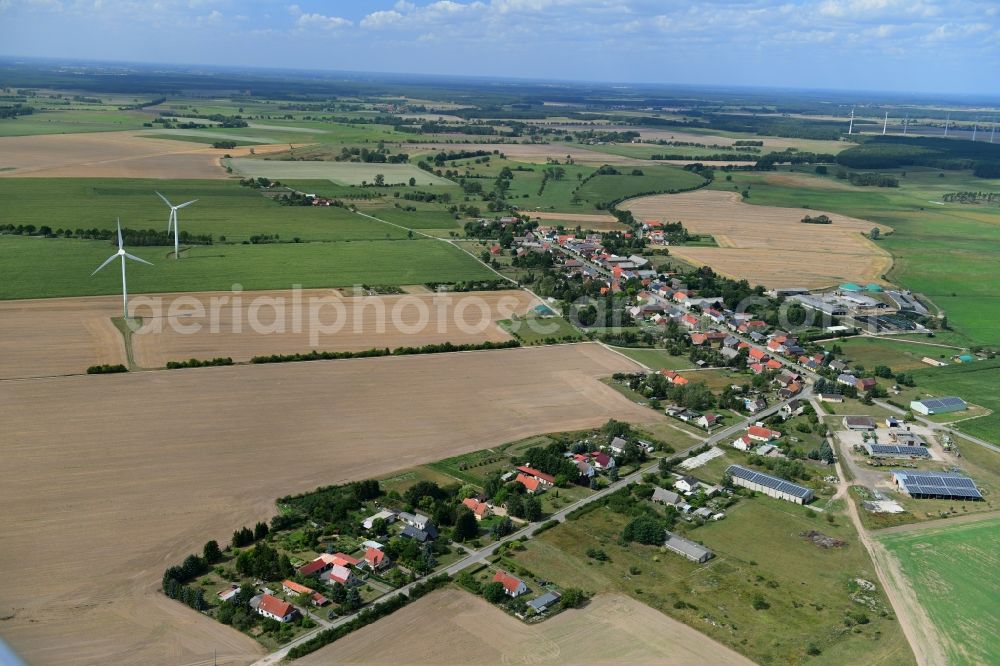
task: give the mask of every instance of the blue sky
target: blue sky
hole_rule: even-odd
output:
[[[357,2],[296,0],[0,0],[0,54],[133,61],[435,74],[479,75],[578,80],[988,94],[1000,94],[1000,2],[996,0],[620,0],[468,0]]]

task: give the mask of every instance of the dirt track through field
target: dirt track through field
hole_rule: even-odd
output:
[[[231,177],[218,162],[226,154],[237,156],[249,154],[250,147],[239,147],[232,149],[215,149],[200,143],[143,137],[142,133],[133,131],[60,134],[14,137],[0,137],[0,177],[50,177],[215,179]],[[288,149],[288,144],[253,146],[255,153],[260,154]]]
[[[432,594],[382,620],[296,662],[302,666],[325,666],[329,664],[384,665],[410,664],[415,665],[457,664],[495,665],[524,663],[541,664],[656,664],[660,666],[684,666],[695,664],[750,666],[753,662],[682,623],[621,594],[596,596],[584,609],[566,611],[539,624],[526,625],[479,598],[461,590],[447,589]]]
[[[637,218],[682,221],[689,231],[713,235],[720,239],[719,247],[672,246],[670,253],[694,265],[708,265],[721,274],[770,287],[823,287],[847,281],[880,282],[892,265],[892,256],[862,235],[878,225],[884,233],[890,228],[864,220],[820,211],[747,204],[735,193],[704,189],[680,194],[647,196],[625,201],[620,207],[632,211]],[[800,221],[807,214],[814,217],[824,213],[834,221],[828,225],[805,224]]]
[[[628,400],[595,378],[640,367],[594,343],[485,352],[212,368],[0,382],[0,419],[4,423],[0,574],[0,634],[32,664],[209,664],[216,649],[220,663],[247,663],[262,654],[255,642],[158,594],[162,571],[213,538],[225,543],[235,528],[272,517],[276,497],[334,483],[373,476],[540,433],[597,426],[611,417],[644,423],[665,418]]]
[[[329,289],[319,290],[249,292],[241,295],[239,308],[234,306],[231,293],[170,294],[165,296],[162,311],[165,315],[174,303],[188,302],[187,309],[200,308],[204,315],[154,319],[131,337],[136,365],[147,368],[164,367],[169,360],[202,359],[228,356],[239,362],[260,355],[305,353],[313,349],[324,351],[355,351],[387,347],[418,346],[448,342],[459,344],[511,340],[510,336],[495,321],[526,313],[535,302],[535,298],[523,290],[346,298]],[[222,298],[226,300],[213,317],[212,300]],[[302,303],[298,316],[293,304],[295,297]],[[140,307],[133,312],[141,317],[146,310]],[[320,298],[330,299],[320,306]],[[184,332],[197,327],[197,332]]]

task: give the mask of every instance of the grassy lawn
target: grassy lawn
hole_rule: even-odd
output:
[[[666,350],[658,349],[627,347],[613,347],[614,350],[626,356],[655,370],[665,369],[682,370],[694,368],[693,364],[686,355],[672,355]]]
[[[244,290],[287,289],[297,284],[305,288],[348,286],[359,284],[405,285],[490,278],[493,274],[471,257],[446,243],[430,240],[402,241],[319,242],[292,244],[194,246],[181,261],[168,260],[166,247],[128,248],[132,253],[154,263],[152,267],[130,261],[128,268],[129,293],[228,290],[238,283]],[[0,299],[116,294],[121,292],[120,274],[112,266],[91,277],[91,273],[114,251],[110,243],[97,241],[0,236],[0,261],[10,273],[0,286]]]
[[[526,544],[526,551],[514,554],[513,560],[533,574],[563,585],[577,585],[590,592],[622,592],[690,625],[760,663],[810,662],[825,664],[859,663],[908,664],[915,662],[881,592],[866,593],[873,610],[853,600],[855,578],[876,582],[872,565],[846,518],[838,516],[834,525],[806,515],[807,509],[768,498],[745,500],[729,511],[726,519],[691,530],[687,536],[715,550],[716,558],[701,566],[657,547],[637,545],[620,546],[617,539],[628,518],[601,508],[555,528]],[[799,535],[813,529],[848,542],[843,548],[821,549]],[[870,623],[851,627],[844,625],[849,613],[864,612]],[[609,555],[604,563],[587,557],[587,548],[600,548]],[[752,603],[755,595],[761,595],[769,608],[755,611]],[[822,651],[819,656],[808,658],[805,650],[812,643]]]
[[[1000,662],[1000,606],[997,602],[995,585],[982,583],[995,580],[995,573],[1000,563],[1000,520],[989,520],[958,525],[948,525],[916,532],[885,535],[880,538],[887,549],[895,555],[923,607],[943,635],[948,639],[944,646],[950,664],[980,664]]]
[[[544,344],[548,341],[561,341],[568,338],[572,340],[582,339],[582,334],[567,320],[561,316],[539,317],[529,315],[528,317],[500,321],[499,324],[524,344],[529,345]]]
[[[972,435],[1000,445],[1000,394],[996,388],[1000,382],[1000,358],[966,364],[954,365],[941,368],[930,368],[914,372],[914,379],[920,389],[938,396],[956,395],[970,402],[990,409],[994,412],[987,416],[957,423],[953,427]]]
[[[420,466],[396,472],[379,479],[382,489],[387,492],[395,491],[401,494],[421,481],[428,481],[436,483],[441,486],[445,486],[463,482],[449,474],[437,470],[429,466]]]
[[[887,338],[857,337],[827,342],[822,345],[827,349],[837,344],[843,351],[843,360],[847,360],[851,365],[860,364],[869,370],[878,365],[888,366],[895,372],[928,368],[927,364],[920,361],[924,357],[938,358],[943,356],[946,361],[960,350],[914,343]]]

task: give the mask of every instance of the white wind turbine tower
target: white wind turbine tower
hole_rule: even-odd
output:
[[[990,140],[989,143],[992,144],[993,142],[995,131],[996,124],[996,120],[994,116],[991,126]]]
[[[944,138],[947,138],[949,129],[950,121],[950,111],[947,115],[946,120],[944,134]]]
[[[903,129],[903,133],[904,137],[907,133],[908,125],[908,115],[907,113],[904,120]]]
[[[885,135],[886,133],[887,128],[888,112],[886,112],[885,115],[884,123],[882,133],[882,135]]]
[[[855,113],[855,109],[856,108],[852,107],[850,118],[849,130],[848,134],[852,136],[853,130],[853,125]]]
[[[170,208],[170,213],[168,219],[168,234],[173,228],[175,251],[174,258],[179,260],[179,253],[178,220],[177,211],[196,202],[198,200],[192,200],[175,206],[163,195],[157,191],[156,193]]]
[[[120,257],[121,261],[122,288],[123,300],[123,316],[128,320],[128,311],[127,307],[128,301],[126,281],[126,276],[125,259],[128,258],[145,264],[152,265],[150,262],[125,252],[119,218],[117,225],[117,230],[118,250],[100,265],[92,274],[93,275],[109,264],[115,259]]]
[[[975,142],[978,128],[978,118],[975,122],[972,137],[972,141]]]

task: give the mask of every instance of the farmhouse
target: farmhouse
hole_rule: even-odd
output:
[[[688,475],[683,475],[674,484],[675,489],[680,490],[681,492],[688,493],[693,492],[699,487],[699,481],[695,478]]]
[[[679,536],[669,531],[665,531],[665,539],[664,546],[668,549],[694,562],[703,563],[714,557],[714,553],[709,549],[694,542]]]
[[[672,506],[676,506],[683,503],[681,496],[677,493],[660,487],[656,487],[651,498],[652,501]]]
[[[521,473],[517,473],[516,482],[524,486],[526,490],[529,494],[539,494],[545,491],[546,485],[541,481],[535,478]]]
[[[749,426],[747,432],[747,436],[750,440],[760,442],[766,443],[780,437],[781,433],[777,431],[771,430],[758,423],[754,425]]]
[[[338,583],[349,587],[357,584],[360,582],[356,575],[347,567],[340,565],[335,565],[323,576],[329,580],[330,584]]]
[[[515,598],[527,592],[527,586],[522,580],[502,570],[498,570],[491,581],[501,583],[506,594],[511,597]]]
[[[843,419],[843,426],[849,430],[862,431],[876,430],[876,424],[873,418],[865,416],[848,416]]]
[[[748,451],[752,448],[753,444],[748,435],[743,435],[735,440],[732,444],[733,447],[739,450],[744,451]]]
[[[966,402],[959,397],[949,396],[950,397],[932,398],[911,401],[910,406],[911,411],[924,415],[930,415],[947,413],[966,410],[967,406]]]
[[[463,500],[462,504],[470,509],[473,513],[477,521],[490,516],[492,512],[487,503],[474,498],[467,498]]]
[[[743,399],[745,409],[751,414],[755,414],[767,408],[767,403],[765,399],[758,397],[748,397]]]
[[[696,419],[695,423],[699,426],[709,431],[713,427],[718,424],[719,415],[712,413],[705,414]]]
[[[553,476],[537,470],[528,466],[519,466],[515,469],[523,474],[536,480],[546,485],[555,485],[555,479]]]
[[[391,559],[381,550],[376,548],[368,547],[365,553],[364,560],[366,566],[373,571],[379,571],[391,565]]]
[[[414,527],[418,529],[425,530],[428,524],[430,524],[430,518],[421,514],[411,514],[407,512],[401,512],[399,515],[399,519],[407,525]]]
[[[730,465],[727,469],[727,473],[732,479],[733,484],[748,488],[769,496],[799,504],[804,504],[812,500],[814,496],[813,491],[809,489],[782,479],[737,465]]]
[[[299,568],[299,573],[303,575],[314,575],[321,574],[336,566],[345,567],[356,566],[360,561],[354,557],[341,553],[330,554],[328,553],[322,553],[312,561]]]
[[[893,471],[893,482],[904,492],[916,499],[944,499],[980,501],[984,498],[972,479],[961,474],[948,472],[923,472],[904,470]]]
[[[309,595],[311,604],[318,607],[322,607],[330,602],[327,598],[310,588],[290,580],[284,580],[282,584],[283,590],[286,594]]]
[[[263,594],[254,597],[250,601],[250,606],[260,615],[284,623],[291,621],[298,612],[294,606],[269,594]]]

